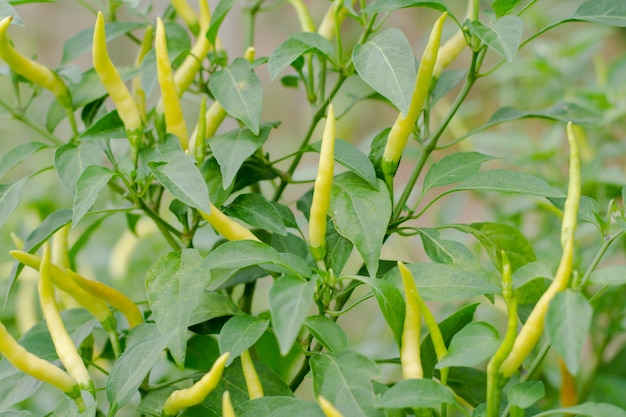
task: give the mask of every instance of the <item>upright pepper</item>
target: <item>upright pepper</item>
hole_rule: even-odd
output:
[[[157,18],[155,46],[158,82],[161,89],[163,110],[165,115],[166,132],[175,135],[180,141],[181,146],[184,151],[188,148],[188,134],[173,73],[167,50],[165,29],[161,19]]]
[[[398,262],[398,267],[400,271],[405,292],[406,300],[405,316],[401,340],[400,353],[400,358],[403,376],[404,379],[423,379],[423,371],[420,353],[421,321],[421,315],[417,298],[417,290],[413,276],[409,269],[401,262]]]
[[[253,400],[258,398],[262,398],[264,394],[263,388],[259,378],[248,350],[245,350],[241,355],[241,364],[244,377],[250,400]]]
[[[333,39],[336,35],[336,30],[342,23],[349,14],[348,10],[344,6],[344,0],[334,0],[332,4],[329,7],[323,19],[318,28],[317,33],[329,40]],[[356,0],[352,0],[353,5]]]
[[[444,68],[446,68],[451,62],[455,60],[467,45],[465,33],[461,27],[455,34],[442,45],[440,47],[438,53],[437,58],[433,72],[433,77],[439,78]],[[475,3],[479,0],[468,0],[466,15],[466,19],[472,20]]]
[[[335,132],[335,123],[334,108],[331,103],[328,108],[328,112],[327,119],[323,135],[318,168],[318,173],[315,182],[311,208],[309,219],[309,246],[314,257],[318,261],[323,261],[326,254],[326,227],[328,210],[329,210],[332,185],[334,173],[334,154]]]
[[[65,109],[72,109],[72,100],[68,89],[64,81],[53,71],[49,68],[45,66],[27,58],[14,49],[9,40],[7,32],[8,28],[12,21],[13,17],[9,16],[0,21],[0,56],[9,66],[13,71],[34,83],[52,92]]]
[[[235,411],[230,398],[230,394],[227,390],[223,392],[222,401],[222,417],[236,417]]]
[[[194,33],[198,33],[199,25],[198,18],[196,14],[186,0],[171,0],[171,3],[176,12],[190,29]]]
[[[196,42],[192,48],[190,53],[176,71],[174,75],[174,79],[179,97],[187,90],[201,67],[201,63],[207,55],[211,48],[211,44],[206,36],[208,30],[211,17],[207,0],[199,0],[200,16],[199,23],[200,31]]]
[[[101,12],[98,12],[93,38],[93,46],[92,51],[94,68],[103,85],[117,108],[119,116],[124,124],[127,136],[130,142],[133,161],[136,161],[143,131],[143,124],[142,117],[136,102],[111,60],[108,53],[104,22],[104,18]]]
[[[317,397],[317,399],[318,403],[323,412],[326,417],[343,417],[342,413],[341,413],[327,400],[322,396],[321,395]]]
[[[553,281],[538,301],[521,329],[517,337],[510,353],[500,366],[500,373],[507,378],[513,375],[528,356],[537,343],[543,332],[546,314],[550,303],[557,293],[567,288],[572,270],[574,243],[574,235],[580,196],[580,188],[581,184],[579,154],[577,142],[571,121],[567,126],[567,137],[570,148],[570,159],[568,193],[565,203],[562,224],[562,231],[561,240],[563,248],[562,257]]]
[[[242,225],[233,220],[221,212],[218,208],[211,204],[211,210],[209,214],[199,210],[200,215],[210,224],[211,224],[216,231],[228,240],[254,240],[259,241],[259,239],[249,230]]]
[[[315,26],[312,20],[309,10],[302,0],[288,0],[288,1],[296,11],[301,28],[302,32],[315,32]]]
[[[206,397],[218,384],[220,380],[228,358],[229,354],[228,352],[221,355],[215,362],[208,373],[207,373],[199,380],[195,384],[189,388],[177,390],[171,393],[166,400],[163,406],[163,416],[174,416],[183,409],[200,404]]]
[[[51,265],[49,245],[45,244],[40,270],[39,293],[40,303],[44,318],[56,351],[59,358],[65,367],[67,371],[76,381],[81,389],[89,390],[95,396],[95,388],[86,367],[64,325],[55,299],[54,292],[51,282]]]
[[[414,88],[409,108],[405,117],[401,112],[398,116],[389,133],[383,155],[381,167],[387,183],[391,190],[392,187],[392,179],[397,167],[404,148],[422,110],[429,92],[433,71],[437,58],[443,24],[448,13],[443,13],[436,22],[432,30],[418,69]]]
[[[141,76],[137,75],[132,80],[132,94],[136,104],[143,122],[146,118],[146,101],[145,92],[141,84]],[[152,26],[147,27],[142,40],[139,52],[134,65],[138,68],[141,66],[146,55],[151,50],[154,32]]]

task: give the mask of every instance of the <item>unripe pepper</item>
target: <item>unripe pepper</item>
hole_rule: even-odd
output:
[[[567,288],[572,270],[574,243],[574,235],[580,198],[580,188],[581,184],[579,154],[577,142],[571,121],[567,126],[567,137],[570,148],[570,159],[568,193],[565,203],[562,224],[562,231],[561,240],[563,248],[563,253],[554,279],[548,288],[536,304],[520,331],[510,353],[500,368],[500,373],[507,378],[513,375],[534,348],[543,332],[546,314],[550,303],[557,293]]]
[[[229,391],[224,391],[222,398],[222,417],[236,417],[235,411],[230,398],[230,394]]]
[[[429,92],[434,67],[436,62],[441,36],[443,26],[447,13],[443,13],[436,22],[432,30],[418,69],[414,88],[409,108],[405,117],[401,112],[398,116],[389,133],[383,155],[382,160],[381,167],[387,183],[391,189],[391,181],[396,170],[401,156],[410,135],[422,110]]]
[[[228,352],[221,355],[212,366],[210,371],[206,374],[192,386],[189,388],[177,390],[171,393],[166,400],[163,406],[162,416],[173,416],[185,408],[200,404],[206,397],[218,384],[220,380],[228,358],[229,354]]]
[[[467,45],[465,34],[462,28],[461,28],[439,48],[437,58],[433,72],[433,77],[439,78],[444,68],[445,68],[454,60],[455,60]],[[472,20],[475,3],[479,0],[468,0],[466,18]]]
[[[329,7],[323,19],[318,28],[318,33],[322,36],[329,40],[333,39],[336,35],[336,31],[337,29],[349,14],[348,10],[344,6],[344,0],[334,0],[332,4]],[[354,4],[356,0],[352,0],[352,4]]]
[[[199,23],[200,31],[196,42],[182,64],[179,66],[174,75],[174,79],[179,97],[187,90],[201,67],[201,63],[207,55],[211,48],[211,44],[206,36],[208,30],[211,17],[207,0],[199,0],[200,16]]]
[[[72,398],[80,397],[80,388],[74,379],[66,372],[49,362],[35,355],[28,351],[15,340],[7,330],[3,323],[0,321],[0,352],[4,358],[19,370],[39,380],[54,386],[62,391]]]
[[[423,371],[420,353],[421,321],[421,315],[417,298],[417,290],[413,276],[411,272],[402,262],[398,262],[398,267],[400,271],[406,298],[406,303],[405,316],[401,340],[400,353],[400,358],[403,376],[404,379],[423,379]]]
[[[0,21],[0,56],[9,66],[13,71],[34,83],[52,92],[63,106],[65,109],[72,109],[72,100],[68,89],[64,81],[53,71],[49,68],[25,57],[11,46],[7,32],[8,28],[12,21],[13,17],[9,16]]]
[[[315,26],[312,20],[309,10],[302,0],[288,0],[288,1],[296,11],[301,28],[302,32],[315,32]]]
[[[176,12],[190,29],[194,33],[198,33],[199,24],[197,15],[191,7],[186,0],[171,0],[171,3]]]
[[[321,395],[317,397],[317,399],[318,403],[323,412],[326,417],[343,417],[343,415],[327,400],[322,396]]]
[[[210,213],[206,213],[202,211],[199,211],[200,215],[210,224],[211,224],[216,231],[228,240],[253,240],[260,241],[252,232],[242,225],[233,220],[221,212],[218,208],[211,204],[210,207]]]
[[[161,19],[157,18],[155,46],[158,82],[161,89],[163,111],[165,116],[166,132],[175,135],[180,141],[181,146],[183,150],[187,150],[188,146],[188,134],[186,124],[184,119],[179,96],[174,79],[173,73],[167,50],[165,29]]]
[[[329,209],[334,169],[335,118],[334,113],[334,108],[331,103],[328,108],[328,112],[327,119],[323,135],[318,168],[318,173],[315,182],[311,208],[309,219],[309,246],[314,257],[318,261],[324,260],[326,252],[326,234],[327,214]]]
[[[250,400],[253,400],[258,398],[262,398],[264,394],[263,388],[257,373],[250,355],[249,350],[245,350],[241,355],[241,364],[244,377],[246,385]]]
[[[94,68],[101,82],[107,91],[118,111],[118,114],[124,125],[131,146],[133,161],[136,161],[138,150],[142,136],[143,130],[143,124],[142,117],[136,102],[111,60],[108,53],[104,22],[104,18],[101,12],[98,12],[93,38],[93,46],[92,51]]]
[[[39,293],[40,303],[43,315],[56,351],[59,358],[63,364],[69,375],[73,377],[81,389],[89,390],[95,396],[95,388],[86,367],[64,325],[56,302],[53,288],[51,282],[51,265],[49,244],[45,244],[40,270]]]

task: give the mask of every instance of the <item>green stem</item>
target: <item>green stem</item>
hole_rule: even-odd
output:
[[[19,121],[25,124],[49,140],[53,144],[58,146],[63,144],[63,141],[62,141],[36,122],[31,119],[19,109],[12,106],[7,102],[0,97],[0,106],[9,112],[14,119]]]
[[[176,241],[172,235],[173,234],[179,237],[183,234],[165,221],[156,213],[152,210],[142,201],[140,201],[140,206],[143,211],[153,220],[163,235],[174,251],[180,250],[180,244]]]
[[[586,284],[592,272],[595,270],[603,256],[604,256],[609,247],[615,240],[624,235],[625,231],[621,230],[613,235],[604,237],[602,244],[585,273],[581,280],[580,285],[582,287]],[[590,302],[597,298],[595,294],[590,301]]]

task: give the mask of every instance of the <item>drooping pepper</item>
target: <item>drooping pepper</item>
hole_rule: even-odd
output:
[[[315,182],[313,195],[309,219],[309,246],[314,257],[318,261],[324,260],[326,253],[326,228],[327,216],[330,205],[331,190],[334,173],[334,154],[335,132],[335,123],[334,108],[331,103],[328,108],[328,112],[327,119],[323,135],[318,168],[318,173]]]

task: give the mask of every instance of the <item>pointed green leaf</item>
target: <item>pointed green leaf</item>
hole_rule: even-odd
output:
[[[399,29],[391,28],[379,33],[364,44],[357,44],[353,51],[353,60],[356,70],[361,78],[377,92],[386,98],[404,114],[408,113],[414,87],[416,75],[415,61],[412,50],[404,34]]]
[[[478,259],[466,246],[459,242],[450,240],[439,239],[439,233],[433,229],[419,229],[425,252],[432,261],[468,271],[479,276],[485,276],[487,273]]]
[[[226,189],[231,186],[237,173],[246,159],[264,144],[268,137],[272,127],[276,126],[272,124],[263,124],[258,135],[253,133],[250,129],[246,128],[236,130],[214,137],[209,141],[209,145],[220,167],[223,178],[223,188]]]
[[[112,171],[105,167],[96,165],[93,165],[86,168],[76,182],[76,190],[74,196],[73,208],[72,227],[76,226],[93,205],[102,191],[114,174]]]
[[[522,1],[520,0],[495,0],[492,5],[492,8],[496,14],[497,17],[501,17],[510,14],[513,9]]]
[[[276,207],[263,196],[257,193],[250,193],[246,194],[241,194],[230,204],[226,208],[227,213],[243,221],[253,227],[257,227],[275,233],[282,235],[287,235],[287,230],[281,216]]]
[[[331,195],[331,205],[329,211],[337,232],[352,242],[363,258],[371,277],[376,276],[382,243],[391,214],[391,204],[389,194],[383,182],[379,180],[378,190],[374,189],[366,182],[356,175],[350,172],[346,172],[335,177],[333,183]]]
[[[173,196],[189,206],[206,212],[210,212],[210,205],[208,188],[198,168],[195,164],[193,158],[180,151],[175,151],[162,156],[166,159],[162,162],[149,162],[148,165],[151,171],[159,181]]]
[[[63,145],[56,150],[54,164],[58,175],[63,185],[74,194],[76,182],[84,170],[91,165],[101,165],[101,159],[103,154],[97,141],[87,141],[77,145],[70,143]]]
[[[364,13],[375,13],[388,12],[404,8],[415,7],[424,7],[436,9],[442,11],[446,11],[450,14],[449,10],[443,2],[439,0],[378,0],[363,10]]]
[[[378,376],[380,372],[378,365],[370,359],[356,352],[350,351],[346,351],[338,353],[325,353],[314,355],[310,360],[315,396],[322,396],[335,406],[345,417],[383,417],[384,413],[375,407],[376,400],[371,382],[372,378]]]
[[[491,357],[499,347],[501,343],[497,330],[487,323],[483,322],[472,322],[454,335],[451,341],[446,355],[436,366],[437,369],[459,366],[472,366],[477,365],[485,361]]]
[[[603,25],[619,27],[626,27],[626,3],[621,1],[609,0],[588,0],[580,5],[572,17],[576,20],[580,20]]]
[[[268,62],[268,69],[271,81],[275,80],[281,72],[294,62],[299,57],[310,52],[318,54],[330,59],[333,54],[333,49],[332,44],[328,40],[317,33],[307,32],[302,33],[292,34],[289,39],[284,42],[275,49],[270,56]]]
[[[318,315],[316,316],[310,316],[305,319],[304,324],[319,343],[331,352],[340,352],[345,350],[347,346],[347,337],[343,329],[334,321],[323,315]]]
[[[324,414],[319,407],[315,403],[292,397],[286,397],[275,396],[260,398],[243,403],[235,408],[235,412],[238,417],[268,417],[287,416],[310,417],[324,417]]]
[[[483,171],[467,179],[447,192],[448,193],[464,190],[472,190],[486,192],[493,192],[516,193],[544,197],[564,197],[563,192],[552,187],[544,180],[533,175],[522,172],[495,169],[493,170]]]
[[[562,356],[567,368],[572,375],[577,375],[579,368],[582,349],[591,328],[593,313],[593,309],[588,300],[582,294],[569,290],[556,294],[551,302],[546,317],[546,329],[555,350]]]
[[[218,31],[224,19],[235,2],[235,0],[220,0],[213,12],[211,18],[209,29],[206,34],[207,39],[214,45],[217,35]]]
[[[450,389],[431,379],[411,379],[402,381],[396,384],[384,393],[377,404],[378,408],[390,408],[394,409],[407,408],[439,408],[442,404],[459,405]]]
[[[613,265],[594,271],[590,277],[590,281],[595,284],[603,285],[620,286],[626,284],[626,266],[622,265]]]
[[[150,267],[146,274],[145,282],[147,298],[156,323],[161,334],[168,336],[169,340],[167,345],[176,363],[182,367],[184,363],[187,337],[187,330],[193,311],[200,304],[207,282],[207,276],[197,269],[202,259],[196,250],[186,249],[181,252],[174,252],[167,254]]]
[[[118,111],[115,110],[108,113],[99,119],[80,134],[80,139],[83,140],[99,139],[122,138],[126,138],[126,131],[123,122],[119,116]]]
[[[542,381],[529,381],[527,382],[517,383],[511,387],[507,393],[507,397],[510,405],[524,409],[532,406],[545,396],[545,388]]]
[[[307,281],[301,278],[286,275],[277,279],[272,285],[269,292],[269,306],[273,329],[280,348],[281,355],[286,355],[291,349],[302,327],[304,320],[313,301],[313,296],[316,289],[316,280],[311,280]]]
[[[250,62],[243,58],[237,58],[231,65],[211,75],[209,82],[209,86],[216,99],[222,106],[227,113],[236,119],[241,120],[255,135],[259,134],[262,105],[263,91],[260,80],[252,69]]]
[[[230,297],[224,294],[216,292],[210,292],[208,291],[203,293],[202,300],[194,309],[191,316],[189,325],[193,325],[219,317],[229,316],[243,314],[241,310]]]
[[[29,142],[27,143],[21,144],[0,156],[0,178],[4,177],[10,170],[18,165],[32,155],[48,146],[38,142]]]
[[[0,184],[0,227],[3,225],[9,216],[17,207],[20,201],[22,190],[28,178],[25,177],[11,184]]]
[[[135,396],[146,376],[160,357],[168,342],[167,338],[161,335],[156,325],[151,323],[146,323],[133,328],[129,334],[125,351],[115,362],[107,379],[106,388],[107,397],[111,408],[108,416],[114,416],[116,412]]]
[[[549,263],[545,261],[538,261],[536,262],[532,262],[522,266],[514,272],[512,276],[513,288],[517,289],[536,279],[553,279],[553,271],[552,271]]]
[[[518,16],[508,15],[497,19],[489,28],[478,21],[472,21],[470,24],[478,37],[493,50],[511,63],[514,59],[521,42],[523,27],[523,21]]]
[[[463,152],[456,153],[446,156],[436,163],[431,166],[424,179],[422,195],[433,188],[447,185],[465,180],[479,172],[481,164],[487,161],[495,159],[494,157],[476,152]]]
[[[264,319],[247,315],[236,315],[229,319],[222,328],[219,339],[219,347],[221,354],[229,352],[230,356],[227,362],[227,366],[229,365],[246,350],[255,344],[267,329],[269,325],[269,321]]]
[[[93,36],[93,27],[82,31],[76,34],[65,41],[63,51],[63,55],[61,64],[66,64],[76,58],[91,51],[92,50]],[[128,33],[140,29],[145,28],[145,24],[133,22],[111,22],[105,24],[106,38],[107,42],[111,41]]]
[[[341,139],[336,139],[335,142],[334,156],[335,160],[367,182],[374,188],[378,187],[374,168],[369,158],[353,145]],[[320,153],[321,141],[310,144],[310,148]]]

